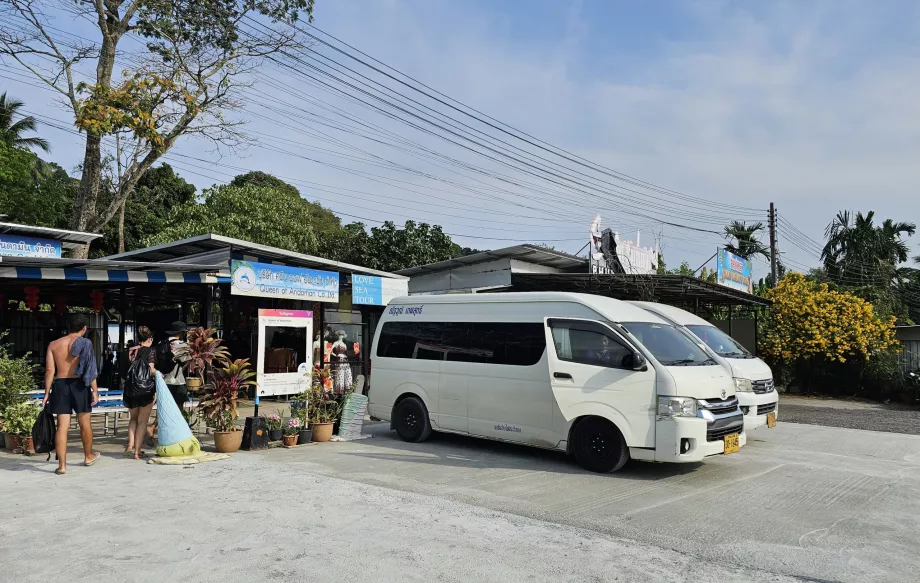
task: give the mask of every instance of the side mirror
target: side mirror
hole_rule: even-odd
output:
[[[628,369],[636,371],[643,371],[647,370],[647,359],[640,353],[637,352],[625,355],[622,361],[622,367]]]

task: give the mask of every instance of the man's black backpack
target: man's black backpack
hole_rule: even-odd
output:
[[[47,408],[43,408],[40,412],[34,424],[31,432],[35,453],[47,453],[48,457],[46,461],[50,460],[51,452],[55,450],[54,440],[56,431],[56,425],[54,415],[49,412]]]
[[[155,347],[155,367],[159,372],[165,376],[172,372],[175,367],[175,361],[170,342],[168,340],[159,343]]]

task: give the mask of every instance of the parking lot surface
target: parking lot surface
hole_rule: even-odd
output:
[[[920,437],[783,423],[776,428],[756,430],[740,453],[688,466],[630,463],[619,474],[601,475],[584,472],[559,453],[443,435],[421,444],[402,443],[382,424],[366,427],[370,440],[236,454],[230,460],[185,468],[155,466],[107,456],[94,468],[73,467],[66,477],[56,477],[44,459],[0,455],[0,562],[13,580],[48,580],[63,572],[72,580],[205,581],[245,580],[462,581],[915,581],[920,565]]]

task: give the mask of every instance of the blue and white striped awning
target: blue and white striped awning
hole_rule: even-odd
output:
[[[0,261],[0,279],[85,281],[123,283],[165,283],[210,284],[218,283],[217,275],[223,266],[216,266],[116,261],[108,260],[88,260],[37,258],[3,257]]]

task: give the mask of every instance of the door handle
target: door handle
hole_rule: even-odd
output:
[[[562,372],[555,372],[554,374],[554,378],[559,379],[565,379],[572,380],[572,378],[571,374]]]

